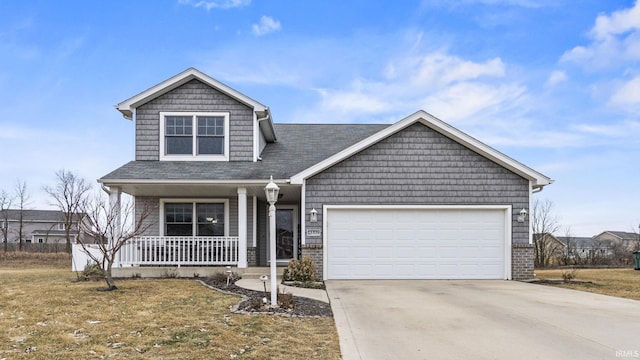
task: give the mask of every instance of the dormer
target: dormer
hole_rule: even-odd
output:
[[[272,118],[268,107],[214,79],[194,68],[189,68],[181,73],[116,105],[125,118],[134,121],[136,137],[136,160],[177,161],[257,161],[266,144],[277,140]]]

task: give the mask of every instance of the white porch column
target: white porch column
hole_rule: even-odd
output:
[[[113,243],[115,239],[119,238],[120,234],[119,232],[122,231],[121,222],[121,189],[118,187],[109,187],[109,208],[110,216],[112,216],[112,221],[113,223],[111,229],[112,233],[109,234],[109,240],[108,248],[111,249],[114,245]],[[120,254],[117,254],[113,265],[115,267],[119,267],[121,262],[120,259]]]
[[[238,254],[238,268],[248,268],[247,257],[247,192],[246,188],[237,188],[238,198],[238,247],[239,245]]]

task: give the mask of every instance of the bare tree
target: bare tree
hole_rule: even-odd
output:
[[[87,238],[79,237],[78,242],[87,254],[104,272],[104,276],[107,286],[107,290],[117,290],[116,286],[112,276],[112,267],[121,248],[130,240],[145,233],[154,223],[146,221],[157,205],[150,202],[139,202],[137,207],[132,200],[124,201],[119,207],[110,205],[102,193],[98,193],[91,201],[87,202],[84,211],[87,215],[87,221],[81,222],[81,230],[91,235],[96,244],[91,246],[97,247],[99,251],[99,256],[90,251],[90,245]]]
[[[559,258],[559,263],[564,266],[573,265],[578,265],[580,260],[580,256],[577,252],[577,242],[572,232],[571,227],[567,227],[565,230],[564,243],[564,248]]]
[[[2,240],[4,244],[4,252],[7,252],[8,248],[8,224],[9,210],[12,203],[12,199],[10,195],[4,190],[0,190],[0,233],[2,236]]]
[[[559,231],[560,227],[557,217],[553,213],[553,204],[549,199],[542,201],[536,199],[534,202],[531,219],[531,224],[535,242],[534,251],[535,254],[534,263],[535,267],[546,267],[550,265],[551,261],[557,255],[561,245],[557,243],[553,237]]]
[[[18,209],[18,230],[19,250],[22,251],[23,247],[23,241],[24,233],[23,235],[24,225],[24,212],[27,208],[30,200],[30,195],[27,190],[27,185],[25,181],[18,179],[16,183],[15,190],[15,200],[17,203]]]
[[[66,244],[66,251],[71,254],[71,235],[74,227],[79,230],[78,225],[83,215],[81,210],[83,209],[91,186],[82,178],[70,171],[63,169],[56,172],[56,183],[53,187],[45,186],[44,190],[50,195],[53,200],[53,204],[62,212],[63,216]]]
[[[632,230],[632,232],[635,236],[635,238],[632,242],[631,246],[630,247],[632,252],[636,252],[640,251],[640,223],[637,228],[637,230],[635,229]]]

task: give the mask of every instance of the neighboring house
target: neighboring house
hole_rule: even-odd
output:
[[[134,196],[138,205],[148,201],[158,205],[150,220],[155,224],[146,234],[123,248],[116,266],[197,266],[230,265],[240,268],[268,265],[268,207],[263,190],[271,176],[280,188],[276,220],[278,266],[301,256],[311,256],[322,279],[524,279],[533,277],[533,249],[528,216],[520,216],[521,209],[528,211],[532,194],[551,184],[552,180],[425,112],[417,112],[393,124],[306,124],[302,117],[299,124],[275,124],[268,107],[192,68],[116,105],[125,118],[133,120],[135,128],[135,159],[99,179],[116,201],[123,192]]]
[[[605,262],[613,256],[613,250],[609,243],[600,241],[593,237],[558,237],[558,240],[562,242],[565,246],[565,253],[569,259],[577,260],[573,262],[584,263],[592,263]]]
[[[58,210],[22,210],[22,243],[46,243],[53,244],[66,243],[66,224],[64,213]],[[8,209],[0,212],[0,226],[7,228],[7,239],[1,239],[2,242],[15,243],[19,243],[20,210],[15,209]],[[77,221],[74,221],[70,233],[73,239],[77,238],[80,232],[78,230]],[[89,221],[86,216],[80,216],[85,221]]]
[[[546,233],[537,233],[533,235],[535,258],[536,266],[544,267],[549,266],[561,265],[562,256],[566,253],[567,246],[564,242],[552,234]]]
[[[608,243],[614,247],[619,246],[619,247],[628,251],[635,251],[640,250],[640,235],[635,233],[619,231],[605,231],[597,235],[593,238],[603,243]]]

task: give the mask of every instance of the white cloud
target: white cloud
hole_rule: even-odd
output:
[[[546,86],[549,87],[553,87],[558,84],[564,82],[568,80],[568,78],[567,74],[563,71],[555,70],[549,76],[546,82]]]
[[[627,137],[636,139],[639,132],[640,134],[640,122],[628,120],[611,124],[581,124],[574,127],[579,131],[588,134],[599,136],[618,138],[618,139]]]
[[[515,84],[499,81],[505,76],[506,68],[500,57],[481,62],[476,62],[457,57],[440,50],[422,55],[412,55],[404,54],[388,61],[386,66],[380,70],[379,78],[356,78],[345,86],[339,89],[324,88],[317,90],[322,99],[317,109],[320,114],[339,114],[352,120],[369,119],[373,114],[377,117],[392,116],[404,116],[418,110],[423,109],[449,121],[460,121],[473,122],[471,118],[481,113],[495,112],[496,108],[507,107],[506,103],[517,101],[525,92],[524,88]]]
[[[617,106],[627,107],[628,106],[632,107],[635,106],[640,105],[640,76],[638,76],[624,83],[616,89],[610,98],[610,105]]]
[[[208,11],[212,9],[228,9],[233,8],[244,7],[250,5],[251,0],[204,0],[199,1],[195,0],[178,0],[178,3],[182,5],[190,5],[197,8],[204,8]]]
[[[623,66],[627,63],[640,60],[640,2],[636,2],[632,8],[614,12],[610,15],[602,14],[596,18],[594,26],[589,32],[589,36],[592,40],[591,44],[584,46],[577,46],[563,54],[561,61],[578,63],[591,68],[600,69]]]
[[[278,20],[274,20],[272,17],[266,16],[262,16],[259,23],[252,25],[252,32],[257,36],[262,36],[280,30],[281,26],[280,22]]]

